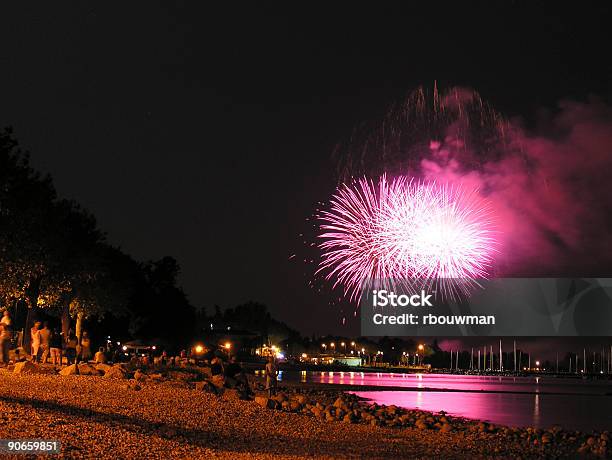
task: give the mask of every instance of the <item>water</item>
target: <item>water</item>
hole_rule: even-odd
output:
[[[352,385],[376,387],[400,387],[409,390],[367,391],[351,391],[359,396],[380,404],[395,405],[408,408],[415,408],[436,412],[443,410],[448,414],[513,426],[532,426],[543,428],[559,425],[566,429],[587,430],[612,430],[612,382],[565,378],[531,377],[466,376],[460,375],[341,372],[283,372],[281,378],[285,380],[318,383]]]

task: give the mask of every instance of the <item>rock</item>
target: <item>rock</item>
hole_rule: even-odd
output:
[[[144,373],[139,369],[135,371],[134,375],[134,379],[138,381],[143,381],[147,379],[147,375]]]
[[[108,378],[123,379],[127,378],[127,374],[123,367],[117,365],[114,365],[104,374],[104,378]]]
[[[149,378],[156,381],[160,381],[163,380],[163,377],[161,373],[154,373],[149,375]]]
[[[286,395],[283,393],[278,393],[271,398],[279,403],[283,403],[282,402],[287,400],[288,399]]]
[[[424,419],[418,419],[415,423],[415,427],[419,429],[424,430],[428,429],[429,427],[427,423]]]
[[[99,375],[98,370],[93,366],[87,363],[80,363],[82,364],[78,364],[78,368],[79,374],[84,375]]]
[[[295,395],[295,396],[293,399],[300,404],[303,405],[307,404],[309,402],[308,397],[304,395],[298,394],[299,395]]]
[[[400,422],[404,424],[408,423],[410,421],[411,417],[409,414],[404,414],[399,417]]]
[[[294,400],[289,402],[289,410],[292,412],[296,412],[302,409],[302,404],[298,403],[300,402]]]
[[[386,411],[387,413],[391,415],[395,415],[398,410],[398,407],[394,405],[389,405],[391,406],[387,406]]]
[[[255,396],[255,402],[261,406],[268,409],[276,409],[280,407],[280,403],[277,401],[266,396]]]
[[[315,417],[320,418],[321,418],[323,414],[322,410],[319,407],[315,406],[314,406],[311,408],[311,412]]]
[[[65,367],[58,373],[63,376],[73,375],[77,375],[79,374],[79,370],[78,365],[74,364]]]
[[[108,364],[100,363],[94,366],[96,369],[97,370],[105,374],[112,366]]]
[[[451,432],[453,428],[452,427],[449,423],[443,423],[440,429],[441,432]]]
[[[29,361],[22,361],[14,365],[13,373],[18,374],[37,374],[44,373],[39,366]]]

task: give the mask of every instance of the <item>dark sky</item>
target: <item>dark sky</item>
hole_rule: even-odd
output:
[[[344,314],[328,306],[328,299],[308,289],[303,265],[287,259],[298,249],[306,221],[319,200],[327,199],[335,184],[331,152],[335,143],[347,137],[355,123],[380,116],[388,105],[418,85],[473,86],[500,111],[512,116],[533,117],[541,107],[554,108],[562,97],[584,98],[591,93],[607,98],[612,94],[612,63],[609,58],[610,8],[598,3],[567,9],[545,2],[466,3],[458,8],[435,1],[428,10],[384,7],[355,10],[349,3],[341,10],[268,6],[215,10],[206,2],[156,4],[150,1],[106,4],[84,2],[4,5],[0,14],[0,126],[11,125],[38,169],[51,173],[60,193],[81,203],[95,214],[110,241],[141,260],[174,255],[183,267],[182,282],[193,304],[211,309],[214,303],[226,308],[251,299],[268,304],[274,315],[307,333],[336,331]],[[354,322],[349,321],[347,333],[356,332]]]

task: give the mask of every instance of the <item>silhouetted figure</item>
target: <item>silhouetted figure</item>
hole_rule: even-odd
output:
[[[213,384],[218,387],[222,387],[224,384],[224,366],[222,361],[219,357],[215,357],[211,362],[211,379]]]
[[[235,357],[231,357],[229,362],[225,368],[224,372],[225,380],[225,386],[232,388],[236,388],[242,391],[247,395],[252,394],[249,384],[247,376],[242,367],[237,361]]]
[[[11,337],[10,331],[5,324],[0,323],[0,360],[2,364],[7,365],[9,361],[9,353]]]
[[[37,362],[41,343],[40,330],[41,321],[36,321],[30,331],[31,339],[31,358],[32,362]]]
[[[96,364],[105,364],[107,361],[107,359],[104,347],[99,347],[99,351],[95,353],[94,360]]]
[[[50,344],[50,351],[52,363],[54,366],[58,366],[62,364],[62,337],[60,333],[59,333],[57,329],[53,329],[51,333]]]
[[[266,388],[268,391],[270,397],[276,393],[277,383],[277,379],[278,369],[275,362],[274,357],[270,356],[267,363],[265,368],[266,374]]]
[[[79,360],[84,362],[88,362],[91,358],[92,360],[91,341],[87,331],[82,333],[79,351]]]
[[[76,363],[77,352],[78,340],[76,336],[70,331],[68,338],[66,342],[65,350],[65,354],[67,359],[67,364],[70,365]]]
[[[10,345],[12,337],[12,331],[11,326],[12,322],[8,310],[5,310],[2,318],[0,321],[0,358],[1,362],[5,365],[9,363],[9,355]]]
[[[50,351],[50,345],[51,331],[48,326],[48,322],[46,320],[43,324],[43,328],[39,331],[40,339],[40,347],[42,354],[41,359],[41,363],[46,364]]]

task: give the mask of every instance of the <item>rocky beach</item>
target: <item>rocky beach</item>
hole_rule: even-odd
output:
[[[98,367],[80,364],[78,376],[75,368],[65,368],[60,375],[52,368],[19,363],[16,368],[0,369],[0,439],[55,439],[62,443],[60,458],[309,458],[433,458],[576,458],[602,458],[608,456],[609,432],[578,433],[554,427],[549,430],[511,428],[487,423],[420,411],[370,404],[342,391],[299,385],[284,388],[271,400],[260,390],[260,382],[253,378],[256,395],[254,400],[245,400],[233,389],[211,394],[205,375],[196,369],[130,369],[126,366]]]

